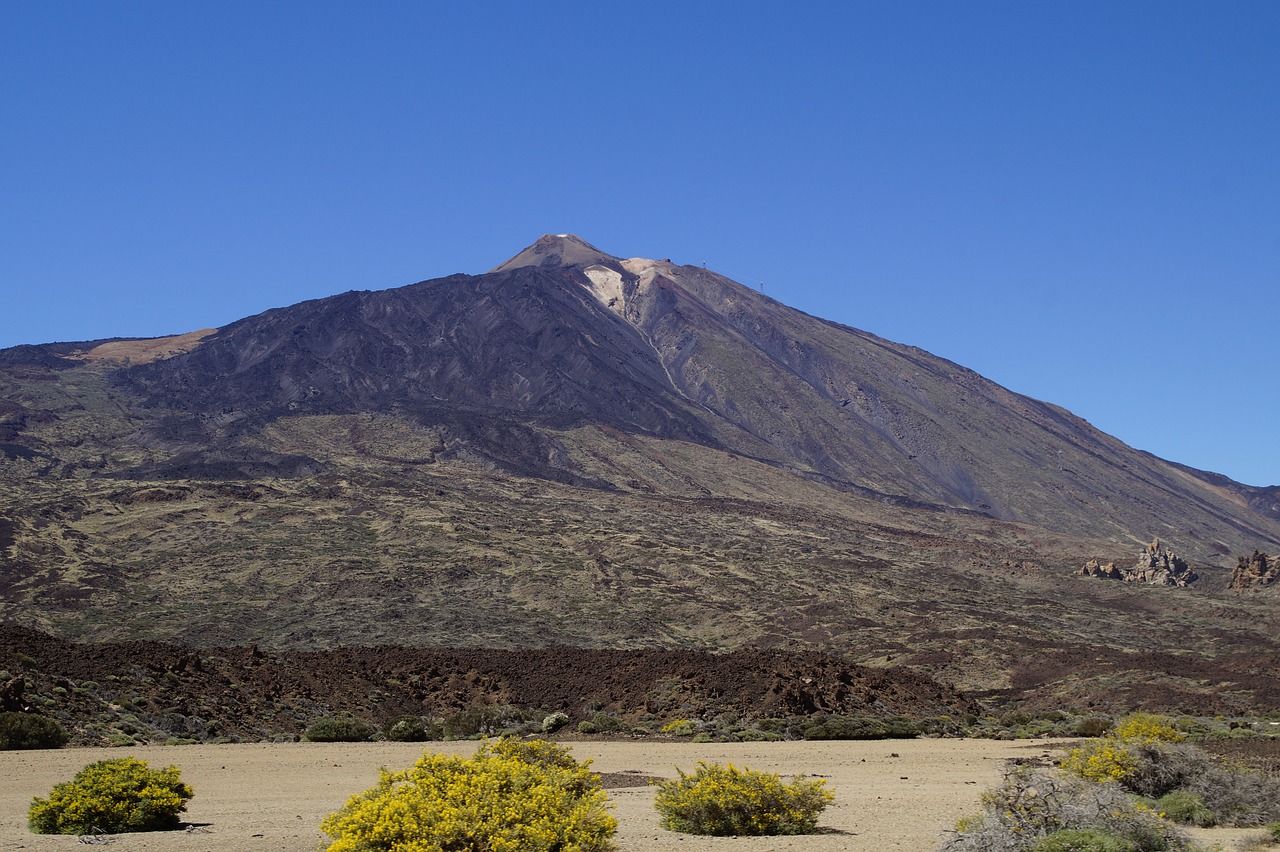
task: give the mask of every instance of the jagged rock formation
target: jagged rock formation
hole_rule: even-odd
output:
[[[1233,571],[1230,588],[1237,591],[1253,590],[1274,585],[1280,578],[1280,558],[1271,558],[1266,553],[1255,550],[1251,557],[1239,556],[1237,566]]]
[[[1189,567],[1188,563],[1175,554],[1172,549],[1161,549],[1161,542],[1157,539],[1139,551],[1135,565],[1125,569],[1118,568],[1113,561],[1103,564],[1096,560],[1090,560],[1081,570],[1081,575],[1151,585],[1184,587],[1195,583],[1200,576]]]
[[[1081,575],[1094,577],[1104,579],[1121,580],[1125,580],[1125,574],[1118,568],[1114,562],[1108,562],[1104,564],[1095,559],[1090,559],[1081,570]]]

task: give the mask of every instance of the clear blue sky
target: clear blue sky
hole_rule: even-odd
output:
[[[156,336],[223,324],[264,309],[353,289],[381,289],[457,272],[485,272],[546,232],[575,232],[610,253],[707,264],[790,305],[946,356],[1024,394],[1061,404],[1136,447],[1254,484],[1280,484],[1280,394],[1276,383],[1280,302],[1280,2],[822,2],[791,4],[736,2],[87,2],[13,2],[0,4],[0,346],[116,336]]]

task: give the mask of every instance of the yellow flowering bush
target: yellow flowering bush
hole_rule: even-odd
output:
[[[1172,742],[1181,742],[1184,738],[1182,734],[1174,728],[1171,722],[1167,717],[1157,714],[1142,712],[1135,712],[1129,714],[1119,721],[1114,729],[1113,736],[1124,741],[1147,742],[1151,741]]]
[[[1152,713],[1134,712],[1121,719],[1107,738],[1073,749],[1061,763],[1061,768],[1086,780],[1100,782],[1114,781],[1123,784],[1133,781],[1143,767],[1143,753],[1157,743],[1176,743],[1184,739],[1167,717]]]
[[[662,817],[662,825],[668,829],[692,834],[720,836],[805,834],[814,831],[819,814],[835,798],[825,787],[825,780],[797,778],[786,784],[776,774],[700,762],[692,776],[678,770],[680,778],[659,783],[655,806]]]
[[[326,852],[604,852],[613,848],[610,840],[617,829],[598,776],[589,771],[590,760],[579,764],[564,747],[541,740],[527,742],[508,738],[482,745],[473,758],[427,753],[408,769],[396,773],[383,770],[378,785],[351,798],[342,809],[326,817],[320,828],[333,838]]]
[[[177,827],[179,814],[193,795],[192,789],[181,781],[179,770],[172,766],[162,770],[151,770],[146,762],[132,757],[95,762],[85,767],[70,781],[55,786],[48,799],[34,798],[29,810],[29,827],[37,834],[89,834],[95,831],[113,833],[169,829]]]
[[[663,725],[660,730],[664,734],[670,734],[676,736],[692,736],[695,731],[695,723],[687,719],[675,719]]]
[[[1128,745],[1111,737],[1071,750],[1061,764],[1062,769],[1086,780],[1098,782],[1116,782],[1123,783],[1138,771],[1138,759]]]

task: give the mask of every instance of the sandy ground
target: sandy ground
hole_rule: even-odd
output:
[[[618,823],[618,852],[650,850],[815,850],[934,850],[957,818],[977,810],[980,792],[998,782],[1005,759],[1049,756],[1048,743],[920,739],[916,740],[726,744],[654,742],[582,742],[571,745],[576,758],[591,758],[597,772],[632,772],[672,778],[676,766],[689,772],[701,759],[787,774],[804,773],[826,777],[837,798],[820,819],[821,835],[793,838],[702,838],[661,830],[648,786],[610,790]],[[196,792],[183,819],[197,826],[196,831],[119,835],[110,847],[119,852],[316,852],[325,838],[317,828],[321,818],[376,781],[379,767],[408,767],[423,752],[423,744],[378,743],[374,744],[265,744],[0,752],[0,849],[46,850],[80,848],[75,837],[33,836],[26,827],[26,812],[33,796],[46,795],[55,783],[68,780],[85,764],[105,758],[130,755],[149,761],[153,767],[176,765]],[[469,755],[475,743],[426,743],[431,750]],[[1238,833],[1211,836],[1224,845]]]

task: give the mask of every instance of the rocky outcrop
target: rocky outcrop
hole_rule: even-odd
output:
[[[1081,570],[1082,575],[1105,579],[1124,580],[1126,575],[1112,562],[1102,563],[1097,560],[1089,560]]]
[[[1162,549],[1160,541],[1156,539],[1140,551],[1135,565],[1124,569],[1117,567],[1113,561],[1103,564],[1096,560],[1090,560],[1081,570],[1081,575],[1151,585],[1184,587],[1193,584],[1200,576],[1190,568],[1187,562],[1179,557],[1170,549]]]
[[[1280,580],[1280,558],[1273,558],[1262,552],[1255,550],[1251,557],[1239,556],[1237,566],[1233,571],[1230,589],[1238,591],[1253,590],[1274,585]]]

